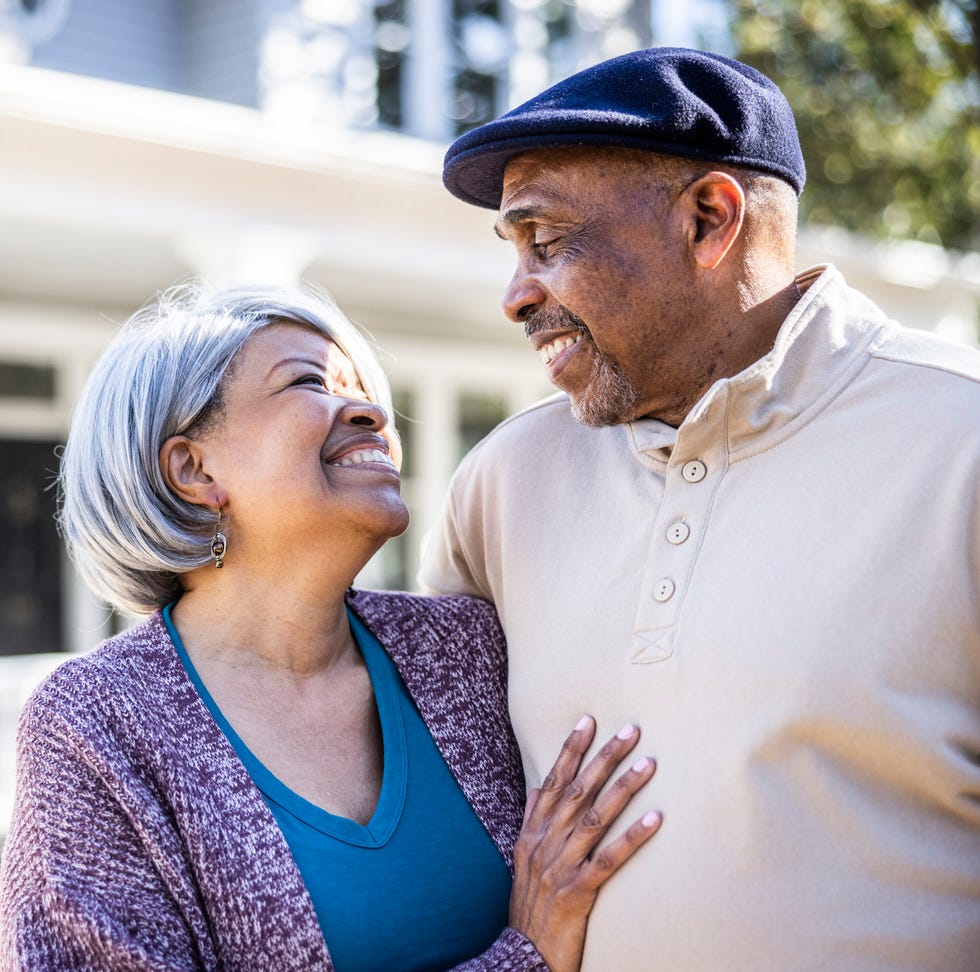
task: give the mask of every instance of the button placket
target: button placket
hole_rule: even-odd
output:
[[[716,487],[726,465],[724,454],[687,452],[687,458],[681,461],[682,452],[675,450],[675,462],[669,462],[665,474],[664,493],[651,538],[651,546],[644,571],[643,590],[636,616],[631,661],[636,664],[648,664],[666,661],[674,656],[674,637],[688,582],[701,545],[699,539],[706,523]]]
[[[685,462],[681,468],[681,475],[688,484],[699,484],[707,477],[707,465],[702,459],[693,459]],[[684,519],[677,519],[666,530],[664,535],[670,544],[675,547],[680,546],[690,537],[690,527]],[[677,589],[676,581],[670,576],[666,576],[659,579],[653,587],[653,597],[659,604],[664,604],[672,599]]]
[[[729,396],[728,382],[718,382],[679,427],[663,471],[663,493],[654,524],[651,545],[643,571],[642,590],[634,623],[631,661],[637,665],[664,661],[674,656],[674,643],[681,611],[688,598],[688,591],[708,525],[715,496],[728,468],[728,449],[726,419]]]

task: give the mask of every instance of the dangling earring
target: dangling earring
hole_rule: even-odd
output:
[[[215,563],[216,568],[223,568],[223,561],[227,548],[227,539],[225,535],[221,530],[221,510],[219,506],[218,511],[218,516],[214,534],[211,541],[210,548],[211,556]]]

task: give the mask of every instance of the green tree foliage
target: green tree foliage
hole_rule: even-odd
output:
[[[980,13],[975,0],[732,0],[736,56],[766,73],[780,85],[796,112],[809,178],[801,201],[804,220],[831,223],[880,237],[914,238],[958,249],[980,249]]]

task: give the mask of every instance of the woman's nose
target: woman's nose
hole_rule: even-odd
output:
[[[351,401],[343,408],[342,419],[348,424],[359,427],[381,434],[388,444],[391,457],[397,468],[401,469],[402,457],[402,451],[399,436],[394,426],[390,424],[389,417],[384,408],[371,402],[363,401]]]
[[[388,417],[386,411],[380,406],[374,403],[366,401],[352,401],[344,406],[342,419],[349,424],[363,427],[375,431],[381,431],[388,423]]]

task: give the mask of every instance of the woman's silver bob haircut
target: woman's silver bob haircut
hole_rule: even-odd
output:
[[[168,488],[159,465],[160,448],[169,437],[199,430],[210,418],[220,416],[223,378],[236,354],[255,332],[270,325],[287,322],[314,329],[335,343],[350,357],[367,396],[393,417],[389,383],[368,342],[325,293],[311,289],[231,289],[213,292],[198,283],[173,287],[134,315],[119,331],[89,377],[74,412],[59,472],[60,528],[75,567],[96,595],[118,608],[137,613],[148,613],[181,596],[180,574],[209,562],[215,513],[181,499]]]

